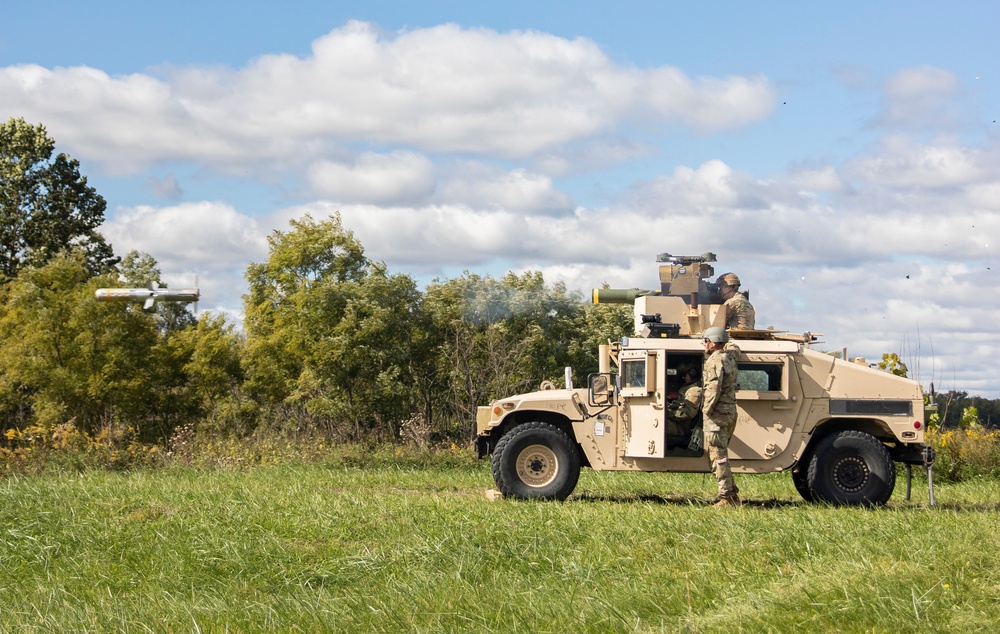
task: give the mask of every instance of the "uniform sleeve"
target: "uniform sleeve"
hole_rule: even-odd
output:
[[[702,389],[696,385],[693,385],[684,392],[683,399],[678,401],[674,411],[673,416],[678,420],[687,421],[693,419],[700,411],[701,405]]]
[[[731,310],[735,313],[734,318],[735,323],[733,327],[740,329],[754,329],[755,325],[755,316],[753,307],[746,299],[740,299],[726,310]],[[730,322],[729,315],[727,311],[727,322]]]
[[[702,388],[697,386],[692,386],[685,395],[685,414],[687,414],[689,420],[695,417],[701,408],[702,402]]]
[[[704,367],[703,378],[703,398],[702,411],[704,416],[710,416],[714,409],[720,393],[721,366],[718,355],[714,354],[706,363]]]

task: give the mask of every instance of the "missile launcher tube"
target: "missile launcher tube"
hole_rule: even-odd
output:
[[[618,304],[633,304],[636,298],[644,296],[657,296],[662,295],[660,291],[653,290],[631,289],[603,289],[593,289],[593,303]]]

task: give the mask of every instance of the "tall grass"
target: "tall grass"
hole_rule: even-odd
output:
[[[1000,619],[1000,555],[995,544],[1000,494],[995,486],[979,481],[939,486],[937,507],[927,508],[925,487],[914,486],[914,501],[904,502],[899,490],[887,508],[875,510],[824,507],[800,502],[787,474],[736,477],[749,503],[738,509],[711,508],[714,483],[702,475],[583,473],[575,495],[564,503],[489,501],[483,493],[493,486],[487,464],[456,458],[443,465],[383,461],[368,469],[340,459],[326,463],[226,469],[166,468],[158,471],[59,473],[0,481],[0,631],[244,632],[441,631],[509,632],[790,631],[990,631]]]

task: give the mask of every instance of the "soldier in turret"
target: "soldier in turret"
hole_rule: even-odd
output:
[[[755,310],[747,298],[745,294],[739,292],[741,282],[738,276],[734,273],[729,272],[722,275],[716,281],[726,309],[726,329],[744,329],[751,330],[755,328]]]
[[[716,506],[738,506],[740,501],[729,463],[728,446],[735,429],[737,417],[736,393],[740,350],[729,338],[727,331],[720,327],[710,327],[705,330],[703,337],[707,358],[703,371],[703,402],[702,406],[704,439],[718,483],[719,499]]]

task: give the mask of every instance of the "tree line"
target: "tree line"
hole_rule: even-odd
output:
[[[474,428],[476,408],[501,395],[535,389],[542,380],[561,380],[563,366],[573,366],[580,377],[596,369],[596,345],[631,329],[630,307],[586,304],[560,284],[547,284],[539,271],[493,277],[466,273],[454,279],[435,280],[421,290],[414,279],[366,256],[363,246],[335,215],[320,221],[307,216],[270,235],[268,260],[248,265],[243,329],[216,314],[192,315],[184,305],[160,304],[148,312],[139,305],[95,302],[94,291],[100,287],[139,286],[162,281],[154,257],[134,251],[118,258],[98,231],[107,204],[80,173],[78,162],[64,154],[52,157],[55,145],[43,126],[12,119],[0,126],[0,210],[4,244],[0,256],[0,416],[5,429],[51,431],[65,424],[92,435],[109,428],[130,429],[143,441],[165,443],[177,427],[190,425],[221,434],[316,431],[342,440],[397,439],[407,431],[421,442],[468,439]]]
[[[85,254],[71,247],[41,265],[24,266],[0,291],[0,414],[8,427],[53,429],[68,423],[91,435],[109,427],[133,429],[144,442],[166,442],[175,428],[193,423],[206,431],[241,436],[260,431],[295,433],[309,430],[347,441],[398,439],[406,421],[419,421],[417,442],[471,438],[476,408],[501,395],[534,389],[545,379],[560,380],[562,366],[573,366],[581,377],[596,369],[596,343],[627,331],[632,316],[625,306],[587,305],[561,285],[547,285],[539,272],[495,278],[467,273],[455,279],[433,281],[423,292],[409,275],[389,272],[384,264],[367,259],[359,243],[336,216],[319,221],[308,217],[293,221],[290,231],[272,233],[269,260],[248,266],[249,291],[244,297],[244,331],[219,315],[202,314],[197,320],[177,304],[160,304],[151,312],[139,305],[95,302],[96,288],[160,281],[153,258],[133,252],[101,274],[91,274]]]
[[[196,427],[206,433],[245,436],[262,433],[318,433],[341,441],[398,440],[402,435],[419,443],[468,441],[474,430],[476,408],[498,397],[537,388],[543,379],[561,383],[564,366],[573,367],[579,384],[597,368],[597,345],[632,331],[631,306],[586,303],[562,284],[547,284],[539,271],[495,277],[467,272],[453,279],[436,279],[421,290],[414,279],[366,256],[363,246],[336,215],[319,220],[306,216],[269,235],[268,260],[247,266],[243,329],[219,315],[205,313],[195,318],[184,305],[160,304],[148,312],[136,304],[96,303],[93,292],[100,287],[139,286],[162,281],[154,257],[133,251],[119,258],[98,231],[107,204],[80,173],[78,162],[62,153],[53,158],[54,143],[43,127],[13,118],[0,126],[0,362],[0,417],[4,431],[51,434],[65,425],[87,434],[124,429],[143,442],[166,444],[176,429]]]

